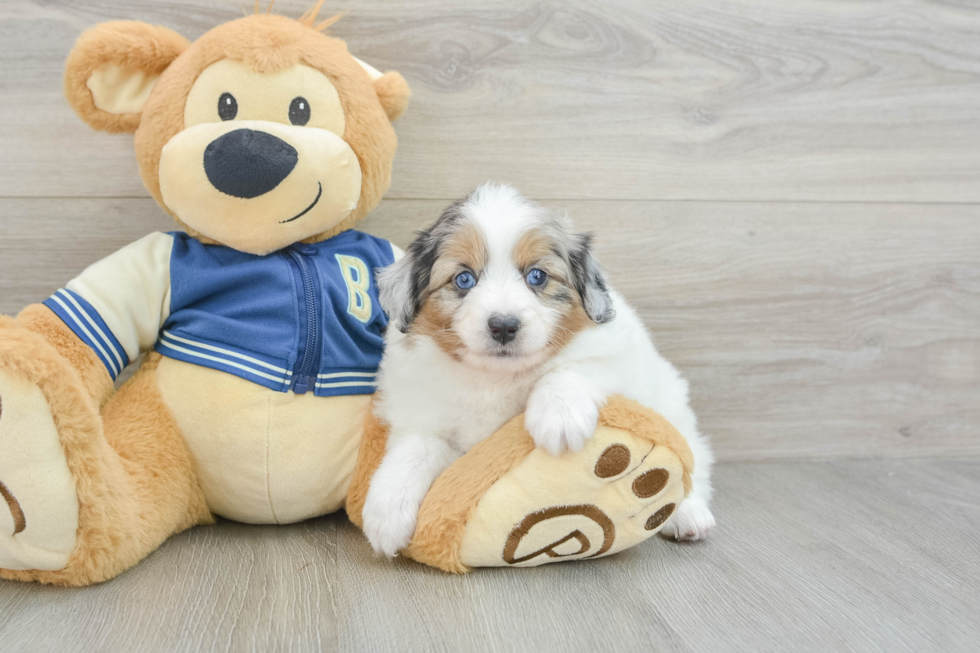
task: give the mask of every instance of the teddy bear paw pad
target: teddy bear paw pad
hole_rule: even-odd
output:
[[[75,545],[78,522],[78,503],[73,479],[70,473],[48,402],[38,387],[8,370],[0,369],[0,568],[11,570],[35,569],[56,570],[64,568]]]
[[[601,427],[582,451],[554,457],[539,449],[532,451],[525,460],[494,484],[480,500],[467,526],[460,549],[460,559],[466,566],[532,566],[563,560],[601,557],[620,551],[650,537],[661,528],[684,498],[683,467],[680,459],[669,447],[659,446],[617,428]]]

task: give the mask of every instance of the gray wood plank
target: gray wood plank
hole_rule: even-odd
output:
[[[826,204],[548,201],[547,205],[570,214],[581,228],[597,231],[597,249],[614,285],[636,304],[664,352],[690,379],[695,407],[722,460],[747,460],[934,455],[980,456],[980,400],[980,223],[975,206],[931,205]],[[11,313],[46,296],[91,263],[153,229],[172,229],[172,223],[152,201],[135,199],[88,200],[0,199],[4,223],[0,240],[0,312]],[[433,221],[444,204],[440,201],[388,200],[361,226],[404,247],[415,230]]]
[[[973,618],[958,621],[953,615],[969,615],[978,608],[977,525],[977,468],[967,464],[891,462],[877,463],[730,465],[720,468],[717,507],[721,527],[705,545],[686,546],[654,541],[619,556],[575,569],[541,568],[530,573],[506,574],[506,570],[480,570],[477,582],[455,582],[427,569],[421,578],[415,563],[374,560],[355,529],[340,530],[339,556],[351,559],[341,569],[338,602],[373,606],[357,612],[358,624],[339,629],[356,650],[398,649],[403,632],[436,639],[449,651],[465,643],[478,650],[775,650],[971,650],[977,638]],[[391,568],[413,575],[406,591],[372,592],[372,588],[388,586]],[[444,614],[433,614],[433,596],[445,596]],[[405,592],[419,596],[415,610],[403,608]],[[415,619],[429,625],[423,635],[411,627]]]
[[[267,528],[225,523],[216,528],[204,528],[173,538],[136,568],[113,581],[93,588],[73,589],[0,581],[0,636],[5,651],[334,651],[339,635],[335,598],[337,517],[288,527]]]
[[[180,535],[123,577],[94,588],[68,590],[0,581],[0,650],[608,650],[975,650],[980,633],[975,616],[980,610],[980,436],[980,219],[980,6],[955,0],[905,0],[901,3],[705,0],[676,3],[627,0],[484,1],[345,0],[324,10],[350,12],[333,30],[379,69],[400,69],[415,90],[413,105],[397,126],[401,141],[392,191],[362,228],[404,245],[445,203],[488,177],[510,181],[599,234],[598,250],[614,284],[637,305],[664,352],[690,377],[695,407],[719,454],[715,537],[692,547],[654,541],[609,559],[523,571],[489,570],[455,578],[405,561],[378,561],[342,514],[284,528],[222,524]],[[165,24],[193,38],[242,12],[226,0],[4,0],[0,12],[0,310],[9,313],[46,296],[89,264],[150,231],[174,228],[139,183],[130,137],[93,134],[75,118],[60,95],[62,62],[78,33],[95,22],[125,18]],[[277,11],[298,16],[312,0],[277,0]]]
[[[102,586],[73,590],[0,582],[0,637],[5,650],[278,651],[320,650],[545,651],[589,650],[728,651],[973,651],[980,636],[980,547],[975,536],[980,525],[980,465],[963,461],[890,461],[728,464],[719,468],[716,507],[720,527],[704,544],[680,545],[655,539],[611,558],[525,570],[489,569],[452,577],[408,561],[375,559],[359,532],[340,515],[286,527],[256,527],[225,523],[176,536],[137,568]]]
[[[980,202],[980,7],[974,3],[909,0],[899,3],[709,0],[682,2],[489,0],[477,3],[455,0],[421,5],[413,0],[347,0],[330,4],[328,10],[350,10],[333,32],[349,41],[352,51],[382,68],[399,68],[415,89],[414,103],[398,126],[401,141],[391,198],[453,198],[487,177],[509,180],[539,197],[615,199],[751,199]],[[146,196],[136,172],[130,137],[93,134],[72,115],[61,95],[62,62],[78,33],[95,22],[112,19],[139,19],[171,26],[194,38],[212,26],[240,15],[240,3],[223,0],[93,0],[88,2],[5,0],[0,13],[0,196]],[[277,10],[295,17],[311,0],[279,0]]]

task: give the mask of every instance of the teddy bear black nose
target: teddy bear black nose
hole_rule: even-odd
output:
[[[239,198],[249,199],[260,196],[274,189],[287,177],[298,162],[298,151],[281,139],[265,132],[248,129],[239,129],[223,135],[210,143],[204,152],[204,168],[210,182],[220,192]]]

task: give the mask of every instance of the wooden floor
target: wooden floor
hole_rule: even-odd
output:
[[[352,52],[381,69],[398,69],[414,88],[413,104],[397,125],[400,143],[392,190],[362,228],[402,245],[446,203],[487,178],[507,181],[597,233],[599,253],[615,285],[637,305],[665,354],[690,377],[695,407],[718,452],[717,530],[706,544],[676,545],[657,540],[608,559],[529,570],[486,570],[455,578],[411,563],[376,561],[355,529],[340,515],[290,527],[260,528],[226,523],[177,536],[137,568],[100,587],[72,590],[0,582],[0,650],[707,650],[792,650],[975,651],[980,645],[980,289],[980,5],[962,0],[826,1],[784,0],[508,0],[328,0],[328,10],[349,12],[332,32],[348,40]],[[10,313],[44,297],[89,264],[151,230],[174,228],[139,183],[130,137],[92,133],[71,113],[61,95],[62,61],[81,30],[97,21],[126,18],[168,25],[192,38],[238,14],[252,0],[2,0],[0,15],[0,313]],[[277,0],[276,11],[298,17],[308,0]]]
[[[723,518],[714,538],[700,545],[677,545],[656,539],[610,558],[527,570],[483,569],[466,576],[450,576],[409,561],[375,559],[359,531],[339,515],[288,527],[256,527],[225,523],[178,535],[135,569],[100,587],[76,590],[6,583],[0,591],[0,637],[5,649],[88,653],[101,650],[152,651],[340,650],[345,651],[725,651],[976,651],[980,594],[977,528],[980,503],[980,466],[969,462],[890,460],[723,465],[719,470],[717,512]]]

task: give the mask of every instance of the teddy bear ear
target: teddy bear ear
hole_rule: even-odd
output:
[[[92,128],[112,133],[134,132],[139,124],[143,107],[159,76],[189,45],[189,41],[172,30],[135,21],[117,21],[100,24],[83,33],[67,58],[64,79],[65,95],[75,112]]]
[[[371,80],[375,90],[390,121],[394,121],[401,116],[407,107],[411,92],[406,81],[399,73],[392,71],[383,74],[371,65],[355,57],[355,61],[366,71]]]
[[[405,79],[398,72],[390,71],[373,81],[375,90],[390,121],[395,121],[406,110],[411,94],[410,89]]]

